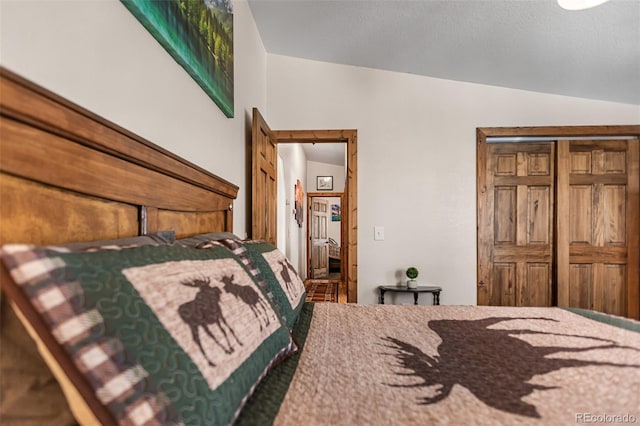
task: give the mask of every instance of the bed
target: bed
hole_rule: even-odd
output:
[[[560,424],[598,422],[637,422],[640,417],[640,322],[577,309],[456,306],[354,305],[304,302],[304,285],[283,254],[264,241],[242,241],[233,235],[232,210],[238,187],[204,170],[2,68],[0,84],[0,186],[2,262],[2,398],[0,415],[3,424],[297,424]]]

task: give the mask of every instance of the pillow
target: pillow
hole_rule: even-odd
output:
[[[88,418],[83,398],[74,398],[72,394],[74,390],[64,374],[59,374],[60,366],[18,309],[9,305],[6,296],[3,301],[0,291],[0,347],[4,348],[0,353],[0,394],[11,393],[11,398],[4,400],[0,406],[0,418],[11,419],[15,422],[34,422],[38,424],[72,424],[74,415],[85,424]],[[70,251],[94,250],[101,247],[170,244],[175,241],[175,231],[163,231],[149,235],[111,240],[72,243],[58,246]],[[69,404],[65,404],[65,395]],[[95,424],[99,422],[89,422]]]
[[[263,241],[250,241],[220,240],[219,242],[227,247],[242,260],[258,282],[264,281],[266,287],[273,297],[279,308],[280,313],[284,316],[285,321],[291,330],[294,326],[306,299],[306,293],[303,281],[283,253],[270,243]]]
[[[202,250],[174,245],[146,246],[75,253],[55,247],[43,248],[21,245],[3,246],[1,255],[14,281],[2,285],[19,287],[27,299],[15,301],[70,379],[85,399],[100,421],[109,422],[102,409],[117,422],[138,424],[146,422],[196,424],[227,424],[232,422],[259,381],[275,363],[296,350],[289,333],[251,275],[233,254],[221,247]]]
[[[69,243],[63,245],[59,245],[56,247],[64,247],[72,251],[79,251],[88,250],[111,247],[126,247],[148,245],[173,244],[175,241],[175,231],[161,231],[156,233],[140,236],[130,237],[112,240],[106,240],[85,242]]]
[[[216,241],[224,239],[239,240],[241,239],[234,234],[229,232],[215,232],[211,233],[201,234],[186,238],[176,240],[177,244],[188,246],[195,247],[203,243],[211,241]]]

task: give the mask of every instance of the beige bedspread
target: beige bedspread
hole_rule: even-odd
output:
[[[555,308],[517,308],[454,306],[364,306],[329,304],[316,304],[305,346],[294,377],[275,421],[279,425],[322,424],[340,425],[477,424],[575,424],[598,420],[640,423],[640,334],[588,319],[571,312]]]

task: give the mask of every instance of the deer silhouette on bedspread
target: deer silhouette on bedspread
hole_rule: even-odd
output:
[[[543,390],[552,388],[529,383],[532,377],[569,367],[595,366],[635,367],[640,369],[640,365],[617,364],[612,362],[554,358],[548,356],[556,353],[583,352],[595,349],[623,348],[639,351],[635,348],[622,346],[611,340],[590,336],[551,333],[531,330],[495,329],[489,327],[498,323],[518,319],[556,321],[547,318],[523,318],[495,317],[477,320],[430,320],[427,325],[440,336],[442,341],[438,348],[438,354],[432,357],[413,345],[392,337],[385,337],[385,346],[393,350],[399,365],[410,372],[397,374],[403,376],[412,376],[421,379],[421,384],[388,384],[395,387],[429,387],[431,396],[425,396],[419,400],[419,404],[434,404],[447,398],[455,384],[465,387],[477,398],[489,406],[507,412],[534,418],[540,417],[536,407],[521,399],[536,390]],[[594,344],[581,347],[535,346],[514,335],[518,334],[529,335],[538,334],[586,339]],[[499,377],[499,385],[495,384]]]
[[[224,290],[243,302],[249,306],[257,319],[260,326],[260,331],[264,330],[262,323],[264,320],[265,326],[269,326],[270,321],[266,303],[260,296],[256,290],[249,286],[245,286],[234,283],[234,275],[229,276],[225,276],[221,279],[224,284]]]
[[[202,345],[199,332],[200,328],[221,348],[228,354],[234,353],[234,349],[229,339],[227,331],[232,335],[238,344],[243,345],[227,322],[222,312],[220,305],[220,300],[222,292],[219,287],[213,287],[209,285],[211,281],[209,277],[202,277],[189,280],[181,281],[182,285],[198,288],[198,291],[193,301],[188,302],[183,304],[178,307],[178,313],[181,319],[189,326],[193,340],[197,345],[210,366],[215,367],[215,365],[207,355]],[[217,325],[223,335],[226,342],[226,347],[217,339],[208,326],[213,324]]]

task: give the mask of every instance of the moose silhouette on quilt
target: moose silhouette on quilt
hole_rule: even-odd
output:
[[[164,327],[176,341],[192,358],[212,387],[220,383],[254,353],[259,346],[282,326],[277,315],[256,283],[240,264],[230,259],[175,262],[149,267],[132,268],[126,271],[127,277],[153,311]]]
[[[620,345],[611,340],[600,337],[550,333],[527,329],[498,329],[489,327],[502,322],[520,319],[530,321],[558,321],[546,318],[491,317],[477,320],[430,320],[427,326],[439,335],[442,340],[437,349],[438,355],[431,356],[412,344],[390,336],[384,337],[384,345],[393,351],[392,355],[403,369],[397,376],[418,378],[422,382],[410,384],[387,384],[394,387],[424,387],[426,395],[417,402],[425,405],[434,404],[447,398],[455,385],[463,386],[486,405],[510,413],[540,419],[537,407],[522,400],[536,390],[546,390],[556,388],[528,383],[534,376],[547,374],[563,368],[591,366],[634,367],[640,370],[640,365],[622,364],[605,361],[560,358],[549,356],[561,353],[578,353],[593,350],[624,349],[640,352],[635,348]],[[544,335],[552,337],[562,336],[577,339],[583,343],[579,347],[545,346],[535,346],[516,335]]]

